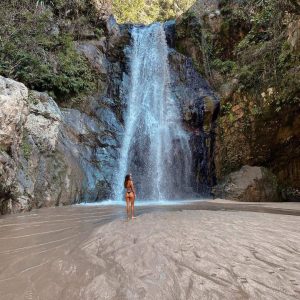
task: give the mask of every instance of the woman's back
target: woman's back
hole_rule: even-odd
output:
[[[133,186],[132,181],[133,180],[128,180],[126,186],[125,186],[127,190],[127,192],[132,192],[133,191],[132,184]]]

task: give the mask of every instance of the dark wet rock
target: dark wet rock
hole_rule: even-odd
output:
[[[171,69],[172,93],[177,97],[180,102],[181,109],[183,114],[183,120],[192,123],[195,127],[202,125],[200,120],[203,120],[203,115],[196,106],[200,103],[199,99],[203,100],[207,97],[210,97],[213,110],[217,109],[219,101],[207,81],[198,73],[194,67],[191,59],[179,53],[174,50],[171,50],[169,56],[169,61]],[[207,112],[211,109],[207,107]]]
[[[104,130],[104,127],[100,124],[98,120],[87,115],[75,109],[63,109],[63,113],[64,121],[65,124],[68,128],[68,130],[71,130],[74,135],[83,137],[81,136],[92,134],[96,134],[102,130]]]
[[[176,21],[174,20],[170,20],[164,23],[164,28],[166,36],[167,43],[170,48],[175,48],[176,29]]]
[[[125,25],[127,24],[121,25],[117,24],[115,18],[111,15],[108,20],[107,23],[107,30],[108,34],[107,41],[107,55],[110,61],[113,62],[125,62],[125,56],[123,52],[124,47],[130,43],[130,30],[132,26],[130,25]]]
[[[116,150],[119,145],[117,138],[121,125],[110,109],[100,107],[95,101],[94,105],[95,113],[93,117],[88,116],[75,110],[64,110],[64,113],[68,127],[72,132],[73,138],[74,140],[79,139],[79,147],[77,155],[79,159],[81,167],[84,170],[85,178],[83,186],[84,191],[82,195],[84,201],[94,201],[103,199],[105,193],[106,198],[110,195],[111,188],[112,176],[116,161]],[[107,111],[107,115],[100,113],[106,111]]]
[[[99,143],[104,147],[110,146],[111,147],[116,147],[114,148],[120,147],[120,145],[116,139],[111,133],[107,131],[108,132],[104,132],[104,134],[99,136],[98,139]]]
[[[94,45],[104,53],[108,52],[107,51],[107,37],[103,36],[105,37],[101,37],[101,38],[94,41]]]
[[[115,114],[111,109],[107,108],[100,108],[96,110],[95,113],[97,117],[104,125],[106,129],[112,132],[122,132],[123,129],[122,128],[120,123],[117,118]]]
[[[105,97],[101,97],[101,105],[102,103],[105,107],[109,107],[112,108],[116,106],[116,105],[115,101],[111,98]]]
[[[121,127],[118,121],[115,117],[113,113],[105,121],[102,117],[101,113],[92,117],[78,111],[69,109],[63,111],[67,126],[67,132],[69,129],[72,137],[68,144],[69,151],[74,153],[74,156],[76,156],[84,175],[82,186],[81,200],[86,201],[97,201],[109,197],[111,190],[111,186],[113,171],[115,169],[118,143],[117,138]],[[101,111],[103,108],[97,106],[96,111]]]
[[[202,29],[201,21],[197,16],[184,15],[176,21],[176,34],[175,45],[177,50],[191,58],[196,64],[203,65],[203,53],[202,49],[199,45],[195,43],[195,36],[199,37],[203,36],[201,31]]]
[[[183,122],[185,127],[190,134],[190,144],[192,151],[192,165],[194,178],[193,187],[197,192],[208,193],[215,182],[215,175],[213,155],[215,138],[215,123],[219,109],[219,100],[208,83],[195,69],[191,59],[179,53],[174,50],[170,50],[169,57],[170,68],[171,86],[172,93],[176,98],[180,106]]]
[[[243,166],[240,170],[229,174],[224,180],[223,182],[213,188],[213,193],[215,197],[233,200],[248,202],[254,202],[279,201],[280,199],[279,189],[276,177],[274,174],[267,169],[263,167],[259,167]]]
[[[108,70],[108,75],[109,79],[107,83],[107,89],[106,96],[112,99],[119,100],[120,100],[121,88],[123,73],[122,64],[118,62],[113,62],[115,63],[110,63]]]

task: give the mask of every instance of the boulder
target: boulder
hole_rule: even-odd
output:
[[[46,94],[32,91],[29,96],[29,104],[30,112],[24,125],[24,132],[19,153],[20,161],[17,170],[17,178],[16,187],[17,193],[15,205],[18,211],[19,204],[26,203],[26,205],[23,204],[24,210],[28,210],[34,207],[46,207],[58,205],[72,204],[78,200],[81,192],[81,182],[83,178],[83,174],[78,163],[70,150],[61,146],[63,140],[67,140],[63,120],[63,114],[53,99]]]
[[[119,139],[123,128],[113,112],[114,100],[106,98],[90,100],[94,113],[91,115],[75,109],[61,109],[48,94],[34,91],[30,91],[29,96],[26,87],[14,81],[1,78],[2,89],[0,95],[0,99],[2,104],[0,124],[1,132],[0,147],[0,214],[13,213],[29,210],[35,208],[73,204],[82,201],[95,201],[109,197],[111,189],[110,185],[117,160],[117,150],[120,146]]]
[[[300,53],[300,19],[298,19],[288,25],[288,38],[287,40],[291,47],[294,52],[299,53]]]
[[[19,159],[19,151],[23,133],[24,123],[26,120],[28,112],[28,103],[27,105],[28,92],[27,88],[22,84],[13,80],[0,76],[0,213],[9,213],[15,211],[15,207],[17,195],[16,180],[16,176]],[[21,210],[25,209],[26,203],[23,198],[18,204],[17,210]]]
[[[32,199],[33,207],[73,204],[79,201],[96,201],[104,198],[108,198],[110,194],[113,170],[116,162],[116,149],[119,145],[117,139],[121,126],[110,109],[105,107],[106,114],[97,114],[103,109],[101,101],[93,101],[93,115],[89,115],[76,109],[60,109],[50,96],[46,94],[34,92],[33,96],[35,100],[30,106],[30,113],[25,124],[26,134],[23,139],[28,145],[29,153],[23,153],[23,166],[19,171],[19,176],[18,180],[21,194],[27,194]]]
[[[23,84],[7,78],[0,76],[0,108],[1,106],[0,115],[0,148],[3,150],[9,150],[9,148],[13,146],[17,146],[21,134],[22,126],[28,113],[27,101],[28,94],[28,90]]]
[[[39,149],[45,151],[53,151],[56,146],[59,132],[59,128],[62,118],[62,114],[59,108],[54,100],[45,93],[31,92],[30,96],[34,98],[36,103],[30,103],[30,113],[27,118],[25,125],[25,129],[32,137]]]
[[[248,166],[244,166],[238,171],[230,173],[224,180],[223,182],[213,188],[212,192],[215,197],[238,201],[247,202],[272,202],[280,200],[279,191],[276,176],[271,172],[267,169],[263,167],[253,166]]]

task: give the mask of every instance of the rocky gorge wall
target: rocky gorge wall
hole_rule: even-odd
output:
[[[86,97],[79,107],[75,108],[61,107],[46,93],[28,90],[23,84],[7,78],[0,76],[0,180],[0,210],[1,214],[28,210],[35,208],[70,204],[85,201],[94,201],[109,197],[113,171],[116,163],[118,154],[117,150],[120,146],[120,135],[122,131],[122,122],[120,98],[120,86],[122,78],[122,62],[124,43],[128,43],[128,36],[123,36],[113,18],[107,18],[107,36],[99,40],[79,41],[76,46],[78,51],[84,54],[93,68],[97,70],[98,76],[102,78],[102,92],[93,96]]]
[[[169,54],[171,85],[172,94],[176,99],[180,105],[184,127],[189,132],[190,138],[190,145],[192,153],[192,186],[195,192],[205,195],[210,195],[211,187],[216,183],[215,172],[214,157],[215,139],[216,121],[219,110],[219,100],[208,83],[194,68],[191,58],[183,55],[172,49]]]
[[[129,66],[124,49],[130,42],[130,32],[132,25],[118,25],[112,16],[106,16],[105,21],[105,35],[98,39],[91,38],[78,40],[75,44],[77,51],[84,56],[101,80],[101,87],[95,95],[86,96],[78,105],[68,105],[65,101],[59,104],[47,93],[30,90],[22,83],[0,76],[0,102],[1,106],[0,121],[0,210],[1,214],[25,211],[35,208],[72,204],[84,201],[96,201],[109,198],[114,174],[117,164],[123,131],[123,113],[126,108],[122,94],[122,84],[123,76],[127,76]],[[179,103],[186,130],[190,133],[193,156],[194,190],[207,193],[215,182],[213,156],[213,151],[215,124],[219,103],[217,98],[205,80],[201,78],[193,66],[191,59],[175,51],[173,47],[175,23],[166,24],[166,32],[170,48],[169,59],[171,75],[171,90]]]
[[[239,200],[268,201],[279,199],[296,201],[300,199],[300,155],[299,98],[300,66],[299,43],[300,39],[299,23],[300,7],[297,1],[265,1],[261,3],[254,1],[204,1],[197,1],[193,7],[177,21],[177,29],[176,48],[181,52],[193,58],[194,65],[209,81],[219,96],[221,104],[216,133],[215,163],[217,180],[220,184],[214,191],[217,197],[235,198],[234,193],[227,192],[236,182],[232,179],[237,177],[234,172],[240,170],[240,176],[250,175],[249,180],[259,181],[261,177],[256,171],[244,172],[243,166],[263,167],[268,172],[275,174],[273,189],[277,192],[264,197],[256,196],[254,192],[251,197],[240,197]],[[253,189],[260,189],[261,196],[267,194],[252,183]]]
[[[61,109],[47,94],[30,91],[28,97],[28,90],[23,84],[1,77],[1,90],[0,95],[2,107],[1,130],[1,137],[0,141],[1,149],[1,213],[14,212],[47,206],[63,205],[85,201],[94,201],[108,196],[114,164],[117,158],[118,134],[121,130],[121,126],[112,110],[108,108],[111,103],[93,99],[89,104],[92,116],[84,112],[74,109]],[[6,139],[9,134],[11,140]],[[7,131],[11,128],[11,132]]]
[[[196,2],[194,7],[177,20],[164,23],[169,49],[169,59],[171,80],[170,85],[173,95],[179,103],[185,128],[189,133],[192,152],[193,189],[200,193],[210,193],[212,186],[218,183],[213,190],[216,196],[245,201],[299,200],[300,179],[299,74],[299,12],[294,4],[284,6],[284,14],[276,17],[277,23],[269,26],[272,10],[278,11],[277,2],[269,1],[263,9],[251,1],[243,7],[243,1],[203,1]],[[113,177],[116,168],[123,132],[123,113],[126,109],[122,88],[123,77],[128,76],[129,66],[125,50],[131,41],[130,32],[132,24],[118,25],[106,7],[105,12],[101,11],[101,22],[97,25],[89,25],[72,44],[90,68],[96,88],[88,94],[73,99],[70,93],[62,98],[54,97],[52,89],[46,92],[29,89],[22,83],[0,76],[0,214],[11,213],[43,207],[106,199],[110,196]],[[72,72],[67,71],[68,83],[77,86]],[[68,22],[68,30],[75,30]],[[245,13],[249,8],[251,12],[250,17]],[[245,180],[238,180],[243,175]],[[75,72],[83,72],[81,68]]]

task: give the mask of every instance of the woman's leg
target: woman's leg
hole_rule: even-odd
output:
[[[130,200],[128,196],[126,194],[126,207],[127,215],[127,219],[129,219],[130,211]]]
[[[135,218],[134,215],[134,206],[135,196],[133,195],[130,202],[131,202],[131,218],[134,219]]]

